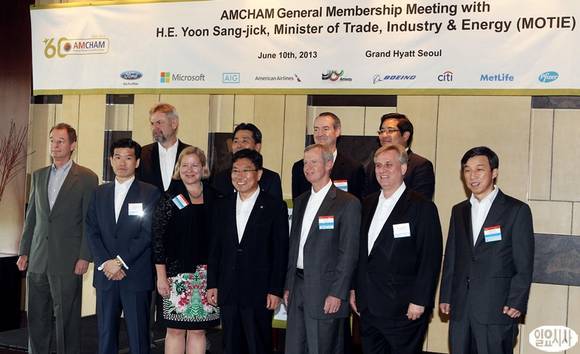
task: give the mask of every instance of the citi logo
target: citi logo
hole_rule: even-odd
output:
[[[437,80],[441,82],[452,82],[453,80],[453,72],[449,71],[446,71],[441,74],[437,76]]]
[[[545,72],[539,75],[538,80],[541,82],[545,83],[549,83],[555,81],[559,78],[559,74],[557,72],[553,71],[547,71],[549,72]]]

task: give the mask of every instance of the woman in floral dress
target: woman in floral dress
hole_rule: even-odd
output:
[[[179,155],[170,187],[158,203],[153,224],[154,257],[157,276],[157,289],[162,298],[159,303],[158,318],[167,328],[165,347],[165,354],[204,354],[206,347],[205,329],[219,325],[219,309],[210,305],[206,298],[207,261],[209,250],[209,206],[217,193],[202,179],[208,176],[205,153],[197,147],[187,147]]]

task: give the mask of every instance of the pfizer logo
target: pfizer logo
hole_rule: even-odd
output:
[[[546,352],[561,352],[569,349],[575,346],[578,341],[578,335],[573,329],[563,326],[541,326],[529,332],[529,343],[536,349]]]
[[[539,75],[538,80],[541,82],[545,83],[549,83],[555,81],[559,78],[559,74],[557,72],[553,71],[547,71],[549,72],[545,72]]]

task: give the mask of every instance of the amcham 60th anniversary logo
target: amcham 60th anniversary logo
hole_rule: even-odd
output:
[[[44,46],[45,44],[44,53],[45,57],[49,59],[57,57],[63,58],[69,55],[81,55],[106,54],[109,50],[109,39],[104,37],[95,38],[91,38],[69,39],[65,37],[58,38],[47,38],[43,40]]]

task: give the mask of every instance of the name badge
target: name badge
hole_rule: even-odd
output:
[[[484,228],[484,238],[486,243],[490,242],[494,242],[501,241],[502,239],[501,229],[500,225],[496,225]]]
[[[410,229],[410,224],[408,223],[402,223],[400,224],[394,224],[393,227],[393,232],[394,238],[404,238],[409,237],[411,236]]]
[[[348,192],[348,181],[346,180],[336,180],[332,182],[337,188],[342,190],[346,192]]]
[[[189,205],[189,203],[187,199],[181,194],[179,194],[179,195],[173,198],[172,201],[178,208],[180,210],[184,208]]]
[[[142,203],[128,203],[128,215],[131,216],[143,216],[144,214]]]
[[[318,220],[320,230],[330,230],[334,229],[334,216],[320,216]]]

